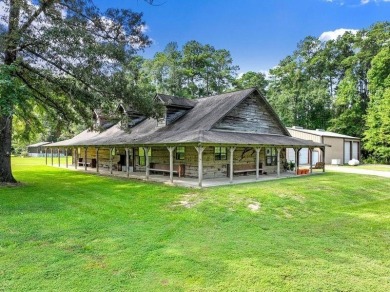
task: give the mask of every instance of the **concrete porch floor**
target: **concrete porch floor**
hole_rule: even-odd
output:
[[[203,188],[227,185],[236,184],[260,182],[265,181],[288,178],[299,177],[302,175],[297,176],[295,173],[289,172],[283,172],[279,177],[275,174],[260,175],[257,181],[255,175],[234,176],[232,184],[228,177],[218,178],[207,178],[203,179],[202,186]],[[173,184],[169,181],[169,175],[153,174],[149,174],[149,180],[146,179],[146,174],[143,172],[129,172],[129,178],[132,179],[163,183],[169,185],[174,185],[185,187],[195,188],[199,188],[197,178],[180,177],[174,176],[173,179]],[[113,173],[111,175],[109,170],[105,168],[100,168],[98,173],[95,168],[89,168],[85,172],[84,166],[79,166],[76,170],[72,164],[67,169],[65,165],[61,165],[60,168],[76,171],[107,176],[112,176],[116,177],[127,178],[127,173],[123,171],[119,171],[113,170]],[[313,175],[323,173],[321,169],[321,172],[313,170]],[[54,164],[53,167],[59,167]]]

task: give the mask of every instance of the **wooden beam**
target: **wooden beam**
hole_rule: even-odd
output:
[[[78,166],[78,148],[74,148],[74,155],[75,162],[74,164],[76,170]]]
[[[277,152],[277,177],[280,177],[280,156],[281,148],[276,148]]]
[[[311,175],[313,171],[311,170],[313,170],[312,166],[313,162],[312,164],[312,158],[313,148],[309,147],[309,161],[310,173]]]
[[[173,153],[176,147],[167,147],[168,151],[169,151],[170,163],[170,182],[173,183]]]
[[[53,162],[53,158],[54,160],[53,156],[54,158],[53,153],[53,148],[51,148],[51,165],[52,167],[54,163]]]
[[[47,166],[48,164],[48,157],[47,153],[48,149],[46,147],[45,149],[45,162]]]
[[[205,149],[205,147],[199,146],[195,146],[195,148],[198,153],[198,186],[201,187],[202,187],[203,177],[203,161],[202,156],[203,152]]]
[[[99,149],[97,146],[96,151],[96,172],[99,173]]]
[[[126,158],[126,172],[128,178],[129,176],[129,148],[125,148]]]
[[[145,157],[145,164],[146,168],[145,172],[146,176],[146,180],[149,180],[150,172],[149,157],[148,155],[149,147],[144,147]]]
[[[230,152],[230,177],[229,175],[230,179],[230,183],[234,182],[233,181],[233,177],[234,173],[233,170],[234,156],[234,152],[236,148],[237,147],[231,147],[229,148]]]
[[[112,152],[113,148],[109,148],[109,162],[110,174],[113,174],[113,171],[112,158],[113,160],[112,156]]]
[[[323,159],[322,157],[323,163],[323,172],[325,172],[325,147],[322,147],[321,151],[322,149],[322,151]]]
[[[60,167],[60,148],[57,148],[58,162],[58,167]]]
[[[256,152],[256,180],[260,179],[259,178],[259,169],[260,159],[260,155],[261,147],[258,147],[254,148]]]
[[[88,147],[85,147],[84,150],[84,163],[85,171],[87,171],[87,151]]]
[[[298,162],[299,158],[299,150],[298,148],[294,148],[295,156],[295,174],[298,175],[299,161]]]
[[[65,156],[66,163],[66,167],[67,169],[69,165],[68,162],[68,148],[65,148],[64,150],[65,154],[64,152]]]

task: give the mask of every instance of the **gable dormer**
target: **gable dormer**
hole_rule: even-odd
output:
[[[157,101],[163,105],[161,117],[157,121],[157,126],[162,127],[160,126],[165,126],[171,124],[186,114],[190,110],[194,107],[196,103],[195,101],[184,98],[159,94],[157,94],[156,97]]]
[[[121,122],[127,124],[127,128],[132,128],[146,119],[145,115],[142,114],[133,109],[132,107],[128,106],[127,107],[122,104],[120,104],[117,109],[117,111],[122,117]]]
[[[244,132],[260,134],[290,135],[269,104],[257,91],[254,91],[220,119],[212,128],[214,130],[220,130],[236,132]]]
[[[104,130],[109,128],[114,125],[114,122],[110,119],[108,115],[104,113],[101,109],[95,109],[93,112],[92,118],[93,120],[93,129],[98,130]]]

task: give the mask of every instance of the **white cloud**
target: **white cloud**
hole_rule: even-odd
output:
[[[340,36],[346,33],[347,32],[351,32],[349,33],[355,34],[359,31],[355,29],[348,29],[340,28],[333,31],[327,31],[322,33],[319,38],[320,41],[325,42],[330,40],[334,40],[338,38]]]
[[[337,4],[342,5],[340,6],[346,5],[350,7],[364,6],[365,5],[374,3],[378,5],[381,3],[385,2],[389,3],[390,1],[390,0],[323,0],[323,1],[328,3]]]

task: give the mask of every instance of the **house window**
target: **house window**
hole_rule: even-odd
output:
[[[215,156],[215,160],[226,160],[227,158],[227,154],[226,147],[215,147],[215,151],[214,152]]]
[[[145,166],[146,164],[146,155],[145,151],[143,147],[139,147],[138,151],[139,161],[139,165],[141,166]],[[150,162],[151,154],[151,149],[150,147],[147,154],[149,156],[149,160]]]
[[[266,162],[266,166],[272,166],[277,165],[277,154],[276,148],[266,148],[265,150]]]
[[[184,160],[185,152],[185,147],[179,146],[181,147],[177,147],[176,150],[176,160]]]

